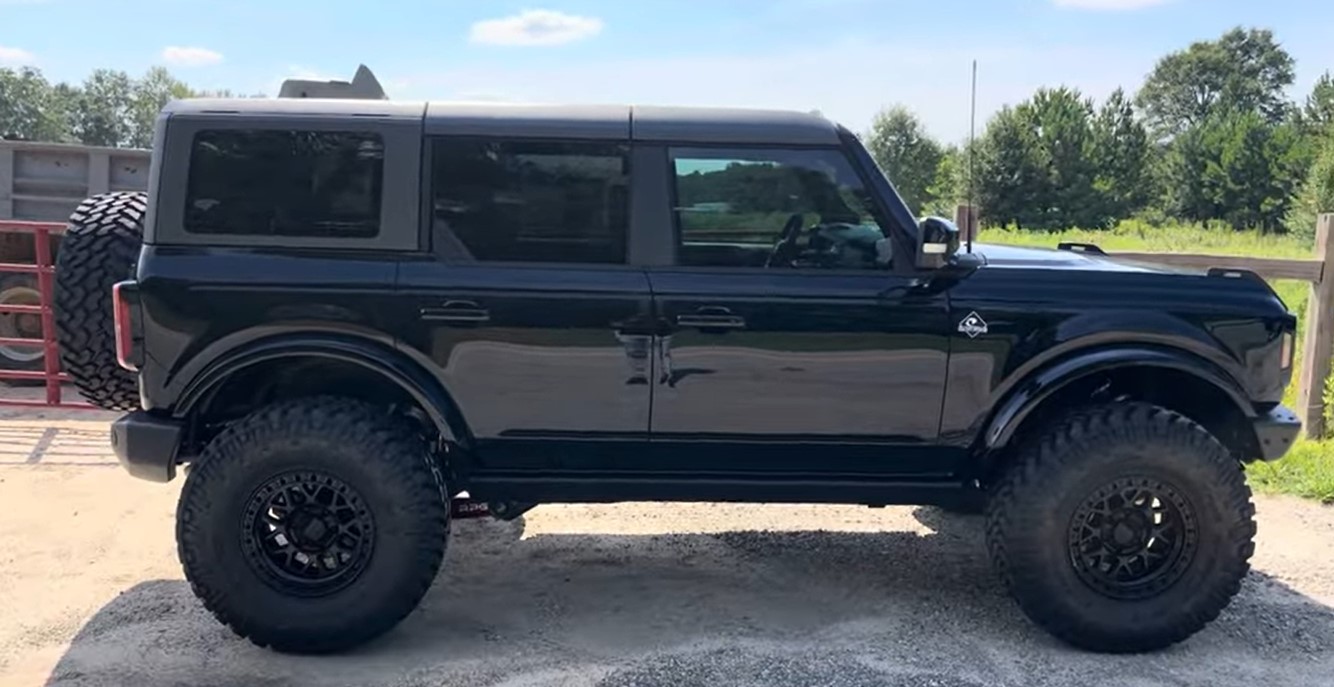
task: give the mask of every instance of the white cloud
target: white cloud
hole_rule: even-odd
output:
[[[0,66],[13,66],[30,65],[35,62],[35,56],[31,53],[25,50],[18,48],[0,45]]]
[[[471,26],[469,37],[472,43],[512,46],[546,46],[566,44],[590,38],[600,33],[604,25],[600,18],[571,15],[556,11],[538,9],[521,11],[517,14],[501,18],[478,21]]]
[[[188,67],[214,65],[223,61],[223,55],[215,51],[199,47],[167,46],[162,52],[161,56],[164,61],[171,65]]]
[[[1057,7],[1066,7],[1080,9],[1114,11],[1131,10],[1164,4],[1172,0],[1052,0]]]

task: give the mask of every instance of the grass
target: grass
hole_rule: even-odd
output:
[[[1012,229],[986,229],[981,232],[979,242],[1049,247],[1063,241],[1095,243],[1106,250],[1226,254],[1258,257],[1307,258],[1313,254],[1309,238],[1234,231],[1223,227],[1208,227],[1196,224],[1179,224],[1157,227],[1131,220],[1105,231],[1071,230],[1059,232],[1027,231]],[[1273,463],[1254,463],[1247,468],[1251,485],[1259,492],[1291,494],[1334,505],[1334,439],[1314,440],[1303,439],[1282,459]],[[1278,280],[1271,283],[1289,309],[1298,315],[1299,331],[1297,339],[1296,366],[1300,369],[1302,357],[1300,328],[1304,325],[1309,288],[1305,282]],[[1297,374],[1293,374],[1294,381],[1286,391],[1284,403],[1295,408]],[[1325,394],[1327,414],[1334,399],[1334,385],[1327,384]]]

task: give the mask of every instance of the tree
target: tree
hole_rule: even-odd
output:
[[[1235,228],[1257,228],[1265,230],[1279,230],[1292,208],[1296,193],[1308,167],[1309,159],[1298,128],[1293,122],[1272,123],[1256,112],[1227,112],[1214,115],[1178,136],[1170,149],[1166,169],[1168,210],[1175,216],[1198,221],[1223,220]]]
[[[1144,207],[1151,197],[1152,180],[1150,173],[1150,158],[1152,151],[1146,129],[1136,117],[1132,106],[1122,89],[1117,88],[1104,102],[1093,124],[1093,164],[1096,171],[1095,188],[1102,197],[1102,223],[1106,224],[1130,216]]]
[[[74,139],[69,119],[73,104],[68,87],[63,84],[53,88],[36,68],[24,67],[17,70],[0,68],[0,137],[28,140],[62,142]]]
[[[989,124],[980,145],[977,190],[984,218],[993,223],[1014,223],[1032,228],[1096,227],[1106,223],[1094,156],[1096,145],[1092,104],[1075,90],[1062,87],[1055,89],[1039,89],[1031,99],[1013,108],[1004,108]]]
[[[88,145],[111,146],[124,146],[130,142],[132,128],[130,110],[133,97],[134,85],[126,72],[102,69],[93,72],[84,83],[74,117],[74,131],[80,141]]]
[[[1047,161],[1043,155],[1028,108],[1006,106],[993,116],[978,144],[977,174],[975,190],[982,218],[991,224],[1027,226],[1037,222],[1038,216],[1034,214],[1035,207],[1047,190]]]
[[[1137,96],[1137,104],[1143,109],[1151,129],[1161,138],[1170,138],[1200,124],[1217,111],[1232,111],[1257,114],[1267,122],[1276,123],[1283,119],[1289,106],[1283,90],[1294,81],[1294,60],[1275,40],[1270,30],[1238,28],[1231,30],[1215,41],[1196,42],[1183,51],[1174,52],[1159,60]]]
[[[1334,132],[1334,75],[1327,71],[1316,81],[1311,94],[1307,96],[1301,117],[1304,128],[1310,134],[1321,136],[1327,136]]]
[[[1334,213],[1334,136],[1327,136],[1323,141],[1297,200],[1287,219],[1286,225],[1289,231],[1304,236],[1313,236],[1318,215],[1322,213]]]
[[[938,200],[930,192],[936,182],[936,175],[944,155],[943,147],[930,137],[919,120],[907,108],[896,106],[881,111],[876,115],[867,138],[867,148],[912,211],[921,212]]]
[[[170,100],[188,98],[196,95],[187,85],[171,76],[167,70],[161,67],[153,67],[141,78],[133,83],[128,109],[127,136],[128,144],[132,147],[146,148],[151,147],[156,120],[161,110]]]

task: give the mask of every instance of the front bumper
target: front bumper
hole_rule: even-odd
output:
[[[1256,417],[1252,422],[1261,453],[1261,459],[1267,461],[1275,460],[1281,457],[1291,448],[1301,429],[1301,422],[1294,412],[1281,405],[1277,405],[1267,413]]]
[[[111,429],[111,443],[120,463],[134,477],[156,482],[168,482],[175,477],[176,460],[184,428],[182,423],[155,415],[147,411],[139,410],[126,415],[113,423]]]

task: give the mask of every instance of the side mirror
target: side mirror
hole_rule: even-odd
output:
[[[919,224],[920,241],[915,258],[915,264],[917,268],[925,270],[937,269],[949,263],[959,249],[959,230],[953,222],[939,217],[925,217]]]

